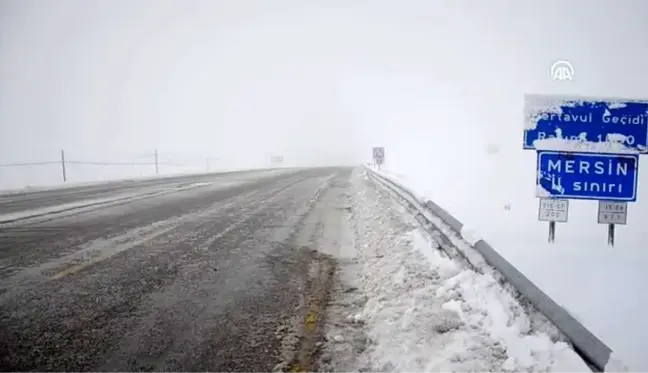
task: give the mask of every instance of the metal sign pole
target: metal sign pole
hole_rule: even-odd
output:
[[[549,228],[548,241],[549,243],[553,243],[555,240],[555,221],[550,221],[549,224]]]
[[[608,245],[613,247],[614,246],[615,232],[615,224],[609,224],[608,227]]]

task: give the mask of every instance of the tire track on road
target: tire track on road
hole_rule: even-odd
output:
[[[181,279],[154,296],[150,306],[141,307],[145,310],[153,309],[153,315],[149,317],[132,333],[120,343],[123,347],[98,369],[163,370],[224,370],[228,371],[239,364],[245,364],[240,369],[248,369],[253,363],[272,368],[275,362],[249,358],[247,363],[239,361],[241,356],[249,356],[248,346],[265,337],[249,332],[237,342],[231,340],[231,335],[223,339],[222,331],[210,337],[205,329],[230,330],[230,334],[237,334],[240,329],[227,322],[213,320],[214,309],[231,316],[240,315],[240,308],[257,307],[269,293],[261,292],[255,297],[251,296],[264,285],[257,283],[253,276],[235,285],[238,290],[227,284],[237,280],[237,275],[230,274],[232,268],[239,270],[259,270],[269,262],[280,261],[286,265],[286,257],[304,257],[302,251],[285,252],[285,246],[268,241],[266,248],[260,247],[264,242],[248,238],[256,232],[263,232],[268,222],[260,213],[267,210],[287,209],[285,202],[277,203],[277,199],[294,199],[295,193],[282,193],[293,186],[289,185],[284,190],[269,195],[263,204],[246,213],[247,217],[238,220],[219,232],[219,247],[214,247],[216,241],[209,238],[201,243],[196,243],[200,248],[196,259],[200,258],[209,264],[210,260],[200,254],[223,250],[223,244],[230,248],[219,254],[214,271],[210,271],[209,265],[203,266],[202,271],[194,272],[195,282],[206,284],[201,299],[196,299],[192,294],[200,290],[181,291],[188,281]],[[190,304],[189,309],[179,307],[183,322],[165,322],[159,325],[159,320],[169,320],[169,313],[154,304],[168,304],[170,298],[174,304]],[[142,354],[130,355],[143,341],[160,339],[156,331],[159,327],[165,329],[163,343],[157,343],[153,350],[145,349]],[[215,358],[213,350],[219,350],[222,356],[233,345],[238,345],[236,356]],[[241,246],[250,246],[267,253],[256,259],[247,250],[242,252]],[[267,323],[259,319],[248,323],[262,322],[258,329],[267,334]],[[118,364],[129,354],[132,360],[128,368]],[[283,229],[293,230],[296,223],[284,224]],[[302,220],[303,212],[294,214],[291,219]],[[202,351],[201,356],[187,359],[197,351]],[[282,255],[273,255],[267,251],[273,251],[284,251]],[[202,346],[205,342],[215,347],[205,350]],[[246,294],[243,298],[239,295],[244,289]],[[261,263],[262,267],[257,267],[251,263]],[[306,259],[287,259],[300,262]],[[219,299],[218,303],[206,299]],[[301,264],[294,269],[304,268]],[[244,339],[246,346],[240,345]],[[316,185],[322,182],[312,181]],[[186,295],[178,298],[182,292]]]
[[[15,274],[23,268],[33,268],[74,254],[81,247],[91,241],[118,237],[125,231],[165,221],[174,221],[186,215],[215,208],[220,204],[249,198],[244,194],[267,193],[267,184],[280,185],[301,179],[299,174],[289,174],[263,180],[233,189],[206,190],[196,195],[190,195],[184,200],[166,200],[158,198],[117,207],[105,207],[103,210],[83,213],[76,217],[65,217],[49,222],[18,224],[11,228],[0,228],[0,273],[4,279]],[[217,201],[211,202],[212,197]],[[19,254],[16,248],[20,248]]]

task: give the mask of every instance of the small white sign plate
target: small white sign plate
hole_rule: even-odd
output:
[[[568,218],[568,213],[569,201],[566,199],[540,198],[539,203],[538,219],[541,221],[567,222]]]
[[[603,224],[610,224],[625,225],[627,222],[627,210],[628,202],[603,201],[599,201],[598,216],[598,223]]]

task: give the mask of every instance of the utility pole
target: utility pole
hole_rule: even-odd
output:
[[[159,175],[159,170],[158,155],[158,151],[156,148],[154,153],[155,159],[155,167],[156,175]]]
[[[62,148],[61,151],[61,159],[62,175],[64,183],[67,181],[66,171],[65,158],[64,150]]]

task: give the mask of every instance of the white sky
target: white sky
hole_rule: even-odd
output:
[[[645,49],[647,2],[640,0],[499,1],[423,0],[306,1],[76,0],[0,0],[0,163],[57,159],[61,147],[70,159],[129,161],[160,148],[160,158],[172,162],[179,158],[204,169],[205,157],[221,157],[221,162],[248,165],[266,163],[269,153],[280,153],[292,164],[358,163],[370,159],[370,146],[386,145],[388,159],[434,158],[441,153],[468,161],[481,156],[487,143],[494,142],[517,152],[521,146],[522,106],[524,92],[572,93],[613,96],[648,97],[648,54]],[[575,82],[553,82],[548,69],[556,59],[569,59],[576,69]],[[0,169],[0,179],[32,180],[35,170]],[[38,174],[58,182],[58,168],[47,165]],[[126,171],[112,168],[111,175]]]

